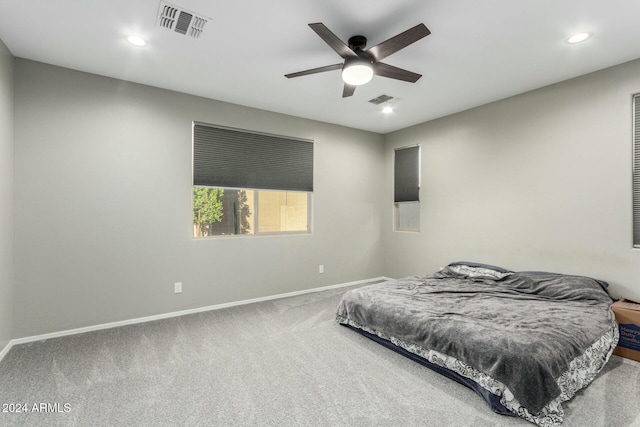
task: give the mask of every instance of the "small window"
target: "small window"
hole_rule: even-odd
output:
[[[420,206],[419,202],[406,202],[402,203],[396,203],[395,208],[396,230],[399,231],[420,231]]]
[[[633,247],[640,248],[640,93],[633,96],[632,108],[633,124],[633,166],[632,170],[633,182],[633,198],[632,202],[633,208]]]
[[[397,149],[395,150],[394,161],[394,203],[395,231],[420,231],[420,202],[419,198],[420,180],[420,146],[413,146]]]
[[[193,228],[195,237],[235,235],[310,233],[311,197],[313,190],[313,143],[310,141],[250,132],[198,123],[193,124]]]

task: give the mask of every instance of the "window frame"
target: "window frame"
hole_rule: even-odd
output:
[[[422,187],[421,183],[422,169],[422,150],[420,144],[415,144],[413,145],[394,148],[393,167],[393,175],[394,179],[393,186],[393,208],[393,231],[397,232],[421,233],[421,211],[420,192]],[[396,184],[396,156],[398,151],[417,148],[417,193],[416,200],[396,201],[398,197],[396,193],[397,189]],[[401,205],[406,205],[409,204],[417,204],[417,216],[416,220],[417,224],[417,228],[400,228],[401,220],[400,216]]]
[[[420,203],[418,200],[413,202],[394,202],[394,231],[399,232],[410,232],[419,233],[421,224],[420,217]],[[417,224],[417,228],[400,228],[401,221],[400,214],[401,206],[407,206],[410,205],[417,205],[417,216],[416,220]]]
[[[312,234],[312,223],[311,221],[312,217],[311,213],[312,209],[312,192],[298,191],[284,191],[276,190],[254,189],[242,189],[245,190],[249,190],[254,191],[254,228],[255,232],[251,235],[260,236],[269,236],[292,235],[307,235]],[[307,194],[307,230],[277,231],[263,232],[259,231],[258,222],[259,224],[259,196],[260,192],[273,192],[290,193]]]
[[[313,203],[313,192],[297,191],[287,191],[263,189],[219,187],[191,185],[191,215],[193,218],[194,188],[206,188],[239,191],[249,191],[253,192],[253,203],[254,209],[252,213],[251,223],[250,227],[251,233],[237,233],[219,234],[204,236],[198,236],[192,233],[192,239],[199,240],[212,238],[216,239],[223,238],[251,237],[274,236],[309,235],[313,234],[313,211],[312,207]],[[259,220],[259,192],[294,193],[307,195],[307,230],[277,231],[270,231],[264,232],[259,230],[258,222]],[[192,220],[192,228],[195,224]]]
[[[191,193],[192,239],[243,237],[306,235],[313,235],[313,184],[315,173],[315,141],[308,139],[243,129],[196,121],[192,121],[192,170]],[[213,128],[223,132],[246,135],[248,145],[255,144],[256,140],[252,139],[251,135],[255,136],[260,142],[273,141],[275,151],[273,153],[283,153],[283,143],[287,155],[286,166],[283,170],[284,176],[293,177],[303,176],[304,181],[292,183],[290,178],[286,187],[276,188],[255,188],[251,186],[239,187],[219,185],[195,184],[196,178],[196,127],[204,127]],[[235,234],[221,234],[206,236],[197,236],[195,230],[195,223],[193,219],[194,205],[194,188],[206,188],[239,191],[253,191],[253,210],[251,214],[251,233]],[[266,192],[287,193],[301,193],[306,194],[307,224],[306,230],[282,231],[271,231],[263,232],[259,231],[259,195]],[[291,147],[291,143],[311,144],[310,148],[301,148]],[[215,141],[214,139],[198,139],[200,145]],[[246,144],[237,139],[241,151],[246,149]],[[266,176],[268,182],[275,176],[271,170]],[[221,150],[234,150],[229,145]],[[235,152],[231,158],[240,159]],[[258,152],[263,152],[258,146],[254,146]],[[259,158],[271,158],[265,153],[264,157]],[[292,175],[291,165],[296,174]],[[226,138],[221,141],[231,141]],[[204,157],[197,157],[199,161]],[[297,176],[298,171],[303,174]],[[204,135],[200,133],[200,138]],[[288,157],[293,153],[293,157]],[[263,179],[262,183],[267,183]],[[293,185],[289,189],[288,185]],[[248,167],[243,170],[251,169]],[[229,163],[233,165],[238,163]]]

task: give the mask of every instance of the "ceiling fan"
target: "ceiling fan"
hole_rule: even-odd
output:
[[[342,98],[353,95],[357,86],[368,83],[375,75],[415,83],[422,75],[380,62],[380,61],[392,54],[425,37],[432,32],[423,24],[419,24],[375,46],[365,50],[367,41],[366,37],[359,35],[349,38],[348,45],[342,41],[322,23],[313,23],[308,25],[339,55],[344,59],[344,63],[340,63],[288,74],[284,77],[293,78],[323,72],[342,69],[342,74],[344,85]]]

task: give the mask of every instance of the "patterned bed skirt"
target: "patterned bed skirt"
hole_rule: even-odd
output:
[[[516,415],[541,427],[556,427],[561,425],[564,417],[562,403],[570,399],[581,389],[590,384],[609,359],[618,342],[619,334],[617,324],[598,339],[581,355],[572,360],[568,369],[556,380],[561,391],[560,395],[543,407],[539,413],[532,414],[516,400],[511,391],[502,383],[479,371],[457,359],[432,350],[425,349],[419,346],[399,340],[393,337],[359,324],[345,317],[337,316],[336,322],[353,327],[374,335],[426,360],[431,363],[454,372],[473,381],[483,388],[500,398],[500,403]]]

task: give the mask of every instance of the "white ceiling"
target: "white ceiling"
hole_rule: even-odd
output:
[[[634,0],[295,0],[264,1],[260,0],[213,1],[209,0],[169,0],[173,4],[211,18],[200,41],[155,26],[160,0],[0,0],[0,37],[14,56],[224,101],[381,133],[385,133],[635,59],[640,57],[640,1]],[[353,97],[343,99],[340,71],[335,71],[287,80],[283,74],[341,62],[341,58],[306,25],[321,21],[343,41],[356,34],[367,36],[369,48],[421,22],[433,33],[383,61],[424,75],[416,84],[376,77],[368,84],[357,89]],[[378,107],[367,101],[383,93],[396,98],[394,114],[383,115]],[[578,31],[592,31],[594,37],[579,45],[564,44],[564,38]],[[138,49],[125,41],[125,35],[136,33],[147,39],[149,45]]]

